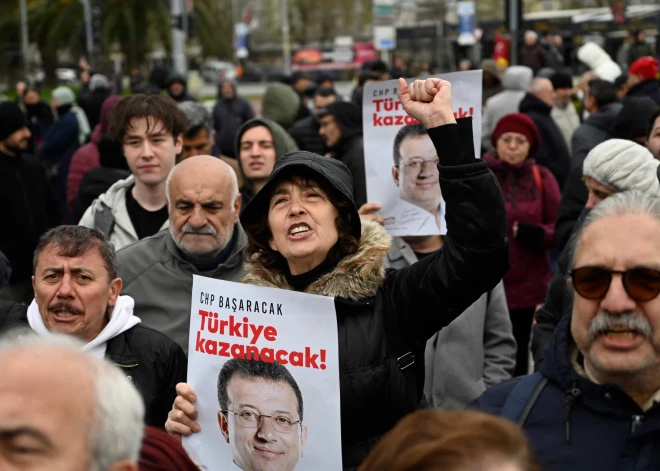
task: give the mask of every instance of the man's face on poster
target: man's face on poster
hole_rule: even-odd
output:
[[[231,412],[217,414],[223,436],[232,449],[234,463],[244,471],[293,471],[298,461],[302,456],[308,429],[299,423],[298,404],[297,398],[291,386],[286,381],[274,382],[234,374],[227,384],[228,407]]]
[[[411,135],[404,138],[401,142],[399,149],[400,158],[399,165],[392,168],[393,179],[400,190],[400,198],[428,210],[438,207],[441,201],[441,190],[439,184],[439,174],[437,166],[439,161],[436,150],[428,135]]]

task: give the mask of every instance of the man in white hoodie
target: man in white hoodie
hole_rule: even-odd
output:
[[[139,390],[145,402],[147,425],[163,427],[176,395],[176,383],[185,381],[187,361],[182,349],[165,335],[140,325],[141,320],[133,315],[134,301],[130,296],[119,296],[123,282],[117,275],[117,263],[114,249],[99,230],[76,226],[59,226],[42,235],[35,252],[32,279],[35,297],[29,307],[21,304],[7,305],[0,309],[0,332],[26,324],[39,336],[49,336],[53,333],[71,335],[84,342],[83,350],[98,358],[105,358],[120,368]]]
[[[110,135],[122,144],[122,150],[133,175],[112,185],[108,191],[95,200],[82,217],[80,225],[101,230],[113,243],[117,250],[144,238],[151,236],[168,227],[167,200],[165,190],[166,179],[176,162],[176,157],[182,151],[183,135],[188,129],[188,119],[172,99],[162,95],[144,95],[138,94],[121,101],[113,111],[111,118]]]

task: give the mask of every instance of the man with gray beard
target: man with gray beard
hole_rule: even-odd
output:
[[[500,415],[521,424],[530,440],[541,467],[546,471],[595,469],[601,471],[657,469],[660,465],[660,291],[660,199],[646,193],[627,191],[610,196],[592,210],[571,240],[570,274],[567,284],[573,298],[572,314],[564,317],[557,327],[552,344],[547,348],[540,372],[501,384],[483,394],[474,404],[485,411]]]
[[[230,281],[238,281],[243,275],[243,252],[247,239],[238,221],[241,202],[236,175],[229,165],[212,156],[195,156],[180,162],[168,176],[166,188],[170,226],[168,231],[164,231],[126,247],[117,253],[119,275],[124,281],[123,294],[131,296],[135,301],[135,315],[141,319],[143,324],[167,335],[179,344],[187,353],[188,345],[190,310],[193,274]]]

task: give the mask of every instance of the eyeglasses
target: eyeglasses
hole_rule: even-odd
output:
[[[229,410],[222,410],[219,412],[226,414],[231,413],[236,417],[238,426],[242,428],[260,428],[263,422],[263,418],[267,418],[271,419],[273,427],[275,430],[281,433],[290,433],[295,430],[296,427],[299,423],[302,428],[302,420],[292,421],[284,416],[276,416],[257,414],[255,412],[246,410],[238,412],[236,412]]]
[[[520,146],[527,144],[529,142],[528,139],[523,136],[518,136],[516,137],[508,135],[509,136],[504,136],[500,137],[500,141],[501,139],[507,145],[513,142]]]
[[[570,272],[573,285],[577,293],[586,299],[595,300],[604,298],[608,291],[614,274],[622,275],[622,284],[627,294],[634,300],[640,302],[644,302],[652,300],[660,294],[660,271],[651,268],[639,267],[624,271],[609,270],[605,268],[593,266],[584,266],[576,269]]]
[[[432,164],[433,169],[437,169],[437,165],[439,164],[439,160],[438,158],[431,160],[414,159],[406,163],[401,163],[395,167],[402,167],[411,171],[418,171],[424,167],[428,164]]]

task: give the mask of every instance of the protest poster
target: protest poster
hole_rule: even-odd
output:
[[[366,84],[363,95],[363,130],[368,201],[382,205],[380,213],[384,218],[387,231],[393,236],[446,235],[444,203],[439,186],[437,164],[437,153],[423,126],[415,119],[407,115],[397,97],[398,79]],[[482,70],[451,73],[433,76],[449,81],[452,85],[452,96],[454,115],[458,118],[471,116],[473,120],[473,134],[476,157],[480,157],[482,109]],[[415,78],[406,80],[410,85]]]
[[[299,471],[316,470],[340,471],[342,467],[337,319],[333,298],[194,276],[192,295],[188,366],[188,382],[197,395],[196,404],[201,431],[183,439],[184,446],[192,458],[205,469],[211,471],[239,470],[248,471]]]

